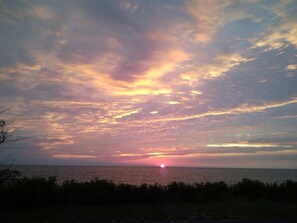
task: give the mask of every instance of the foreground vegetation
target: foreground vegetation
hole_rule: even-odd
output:
[[[63,206],[68,205],[74,206],[79,205],[92,205],[101,206],[106,205],[137,204],[177,204],[190,203],[213,202],[251,202],[255,201],[266,202],[286,202],[297,203],[297,182],[287,181],[280,184],[265,184],[256,180],[245,179],[233,185],[228,185],[224,182],[206,183],[187,184],[180,182],[173,182],[165,186],[157,184],[153,185],[143,184],[139,186],[124,184],[116,184],[110,181],[104,180],[94,179],[88,182],[77,182],[73,180],[63,182],[62,184],[58,184],[55,177],[44,178],[40,177],[29,178],[20,176],[19,172],[12,170],[2,170],[0,173],[0,207],[45,207],[61,205]]]
[[[169,223],[185,222],[186,223],[195,222],[208,222],[207,220],[233,219],[241,220],[260,219],[279,219],[283,222],[287,222],[286,219],[297,219],[297,204],[284,202],[262,202],[258,201],[240,202],[224,201],[226,202],[205,202],[177,204],[140,204],[136,205],[130,204],[98,206],[90,205],[63,206],[34,208],[0,209],[0,222],[13,222],[18,223],[22,222],[35,223],[47,222],[80,223],[110,222],[117,223],[129,223],[133,222],[156,223],[164,222]],[[272,222],[268,220],[260,222]]]
[[[115,184],[111,181],[95,179],[88,182],[77,182],[73,180],[58,184],[55,177],[44,178],[40,177],[27,178],[21,176],[19,172],[12,170],[0,170],[0,222],[62,222],[66,223],[75,222],[158,222],[163,221],[174,222],[170,220],[185,219],[189,222],[211,219],[239,219],[262,218],[297,218],[297,182],[287,181],[280,184],[265,184],[260,181],[245,179],[233,185],[228,185],[224,182],[187,184],[180,182],[174,182],[165,186],[156,184],[151,186],[145,184],[138,186],[126,184]]]

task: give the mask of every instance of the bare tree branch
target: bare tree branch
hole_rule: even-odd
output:
[[[0,159],[0,167],[2,167],[4,166],[9,169],[10,167],[13,163],[15,159],[13,158],[18,151],[12,151],[16,148],[7,147],[3,147],[3,144],[11,142],[15,142],[19,140],[21,138],[17,136],[15,130],[10,130],[8,127],[8,125],[12,124],[16,119],[16,117],[14,117],[14,118],[8,121],[6,121],[2,119],[0,119],[0,156],[2,153],[3,157],[1,158]],[[11,108],[6,108],[8,109],[1,110],[0,113],[1,114],[5,112]],[[9,152],[7,153],[8,150],[13,152]]]

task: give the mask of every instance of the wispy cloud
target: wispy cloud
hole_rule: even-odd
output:
[[[287,101],[281,102],[271,102],[269,103],[267,102],[261,105],[254,105],[244,104],[239,106],[239,107],[228,109],[215,111],[211,111],[199,114],[187,116],[179,117],[172,117],[168,118],[151,120],[150,122],[154,122],[173,121],[180,121],[192,119],[201,118],[209,116],[214,116],[233,115],[237,115],[249,113],[255,113],[264,111],[268,109],[281,107],[297,103],[297,99],[296,98],[292,98],[292,99]]]
[[[282,148],[293,147],[290,145],[282,145],[278,144],[260,143],[225,143],[221,144],[210,144],[206,146],[211,147],[222,147],[226,148],[231,147],[251,148],[258,148],[273,147]]]
[[[56,154],[52,155],[52,157],[62,159],[83,159],[96,158],[96,156],[89,155],[85,155],[71,154]]]

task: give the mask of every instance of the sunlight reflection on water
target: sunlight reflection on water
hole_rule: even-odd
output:
[[[243,178],[247,178],[259,180],[266,182],[275,182],[280,183],[286,180],[292,180],[297,181],[297,170],[271,169],[238,169],[216,168],[178,168],[168,167],[164,168],[156,167],[106,167],[84,166],[16,166],[13,168],[23,171],[23,175],[28,176],[41,176],[45,177],[52,176],[57,176],[58,182],[62,182],[66,180],[74,179],[78,181],[88,181],[95,178],[111,180],[116,183],[125,183],[139,185],[143,183],[152,184],[158,183],[164,185],[174,181],[181,181],[186,183],[207,182],[224,181],[229,184],[235,183],[239,181]]]

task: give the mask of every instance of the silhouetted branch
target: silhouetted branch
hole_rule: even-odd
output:
[[[9,150],[11,150],[14,148],[4,147],[2,145],[10,142],[15,142],[21,139],[21,137],[17,136],[16,137],[16,132],[15,130],[11,130],[7,127],[10,125],[15,121],[17,117],[14,117],[14,118],[7,121],[3,119],[0,119],[0,155],[5,153]],[[3,166],[10,168],[10,167],[13,163],[15,159],[13,158],[14,156],[18,151],[14,151],[14,152],[7,154],[9,155],[5,154],[2,158],[0,156],[0,167],[4,167]],[[0,115],[1,114],[5,112],[11,108],[7,108],[0,111]]]

